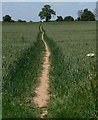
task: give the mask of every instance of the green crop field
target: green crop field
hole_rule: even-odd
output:
[[[44,22],[42,25],[45,32],[45,40],[51,52],[50,61],[50,72],[49,77],[50,81],[50,85],[49,91],[50,95],[50,99],[48,103],[48,113],[47,117],[50,118],[97,118],[96,104],[96,22],[47,22],[49,23]],[[33,103],[32,99],[35,95],[34,90],[36,86],[37,80],[41,73],[42,68],[43,54],[45,50],[43,42],[41,40],[41,32],[39,32],[39,23],[3,23],[3,39],[2,43],[3,47],[3,118],[30,118],[39,117],[41,112]],[[90,53],[94,53],[95,55],[94,57],[85,56]]]
[[[2,39],[3,47],[3,69],[4,67],[3,71],[5,71],[2,73],[7,74],[7,72],[8,66],[18,59],[22,52],[26,49],[33,45],[33,44],[36,40],[36,38],[38,31],[38,24],[31,24],[27,23],[29,24],[21,23],[4,23],[2,28],[3,30],[2,29],[3,35],[3,41]]]
[[[34,107],[31,100],[34,93],[33,94],[33,90],[35,85],[35,80],[36,80],[40,71],[40,65],[42,60],[43,52],[43,44],[41,40],[40,39],[39,27],[39,23],[32,23],[34,24],[26,23],[3,23],[3,33],[2,37],[3,37],[2,43],[3,49],[3,118],[19,118],[32,117],[36,117],[38,114],[34,108]]]
[[[95,68],[96,61],[96,57],[91,57],[85,56],[90,53],[94,53],[96,56],[96,23],[94,22],[65,22],[67,23],[62,22],[60,23],[44,23],[44,29],[46,32],[46,40],[49,46],[50,46],[50,50],[52,51],[52,55],[50,59],[52,62],[50,74],[51,83],[50,87],[51,99],[49,103],[49,117],[58,118],[76,118],[74,117],[81,118],[96,118],[96,77],[95,79],[96,73],[96,66]]]

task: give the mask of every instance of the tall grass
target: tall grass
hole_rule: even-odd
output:
[[[30,118],[34,117],[34,118],[39,116],[39,112],[36,108],[33,103],[34,90],[37,80],[39,74],[41,70],[41,64],[43,60],[44,46],[41,40],[41,33],[39,33],[37,37],[37,41],[34,42],[34,44],[23,52],[18,60],[19,61],[15,61],[14,64],[10,65],[8,69],[8,75],[3,78],[3,118]]]
[[[51,65],[50,78],[51,82],[50,87],[51,99],[49,103],[48,111],[49,111],[48,117],[53,118],[96,118],[96,98],[94,93],[96,92],[96,76],[95,67],[94,58],[88,58],[83,61],[79,57],[75,56],[76,57],[75,59],[71,58],[71,56],[70,51],[66,51],[70,53],[70,61],[67,60],[69,59],[65,59],[65,57],[63,49],[58,46],[58,42],[55,42],[55,40],[50,38],[46,35],[45,34],[45,39],[47,42],[51,51],[51,59],[50,57]],[[72,49],[74,50],[73,47]]]

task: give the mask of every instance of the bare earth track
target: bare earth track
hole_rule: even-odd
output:
[[[33,100],[37,107],[38,106],[40,108],[42,108],[42,113],[40,117],[42,118],[46,116],[48,113],[47,109],[46,108],[48,101],[50,97],[49,96],[49,90],[48,92],[49,88],[49,73],[50,65],[49,58],[51,54],[47,45],[47,44],[44,39],[44,33],[41,26],[40,25],[40,30],[42,34],[42,40],[45,46],[45,52],[43,64],[43,68],[42,71],[40,79],[39,77],[39,82],[40,82],[35,90],[36,95],[33,99]]]

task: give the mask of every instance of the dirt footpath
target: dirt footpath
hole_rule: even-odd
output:
[[[49,73],[50,65],[49,58],[51,54],[49,50],[48,46],[44,39],[44,33],[41,26],[40,25],[40,30],[42,33],[42,40],[45,46],[45,52],[44,59],[42,67],[43,65],[43,67],[41,75],[39,79],[39,82],[37,88],[35,90],[36,95],[33,99],[34,103],[40,108],[42,108],[42,113],[40,117],[42,118],[46,116],[48,113],[47,109],[46,108],[48,102],[50,97],[49,94],[49,90],[48,92],[49,88]]]

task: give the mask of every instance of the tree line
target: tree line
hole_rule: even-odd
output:
[[[61,21],[95,21],[96,19],[95,18],[95,14],[89,10],[87,9],[83,9],[85,10],[80,10],[78,11],[78,15],[77,19],[75,19],[71,16],[67,16],[63,18],[62,16],[57,16],[57,19],[53,21],[58,21],[56,22]],[[40,17],[41,21],[44,20],[47,22],[49,22],[51,20],[52,16],[55,16],[56,14],[56,13],[53,9],[52,10],[50,5],[49,5],[44,5],[44,6],[40,12],[39,12],[38,16]],[[12,20],[11,16],[9,15],[5,15],[3,18],[3,22],[15,22],[17,21]],[[22,20],[20,18],[17,22],[26,22],[26,20]],[[31,20],[30,22],[32,22]]]
[[[19,19],[16,21],[12,19],[10,15],[7,15],[3,16],[3,22],[26,22],[26,20],[23,20]]]

